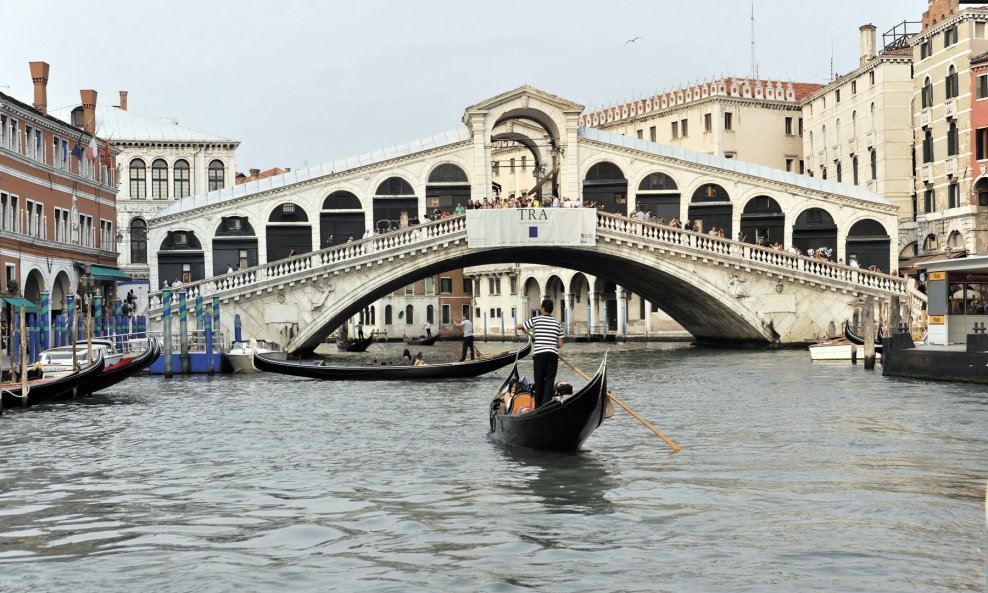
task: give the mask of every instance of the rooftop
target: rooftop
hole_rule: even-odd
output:
[[[96,129],[99,136],[115,142],[134,141],[159,142],[193,142],[240,143],[229,138],[204,132],[179,125],[176,120],[168,118],[143,116],[117,107],[98,104],[96,108]],[[50,111],[53,115],[68,122],[72,122],[72,111],[79,105],[75,105]]]

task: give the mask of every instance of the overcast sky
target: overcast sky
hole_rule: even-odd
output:
[[[500,0],[492,3],[463,0],[262,1],[258,0],[84,0],[3,0],[3,50],[0,54],[0,90],[30,104],[34,98],[27,62],[37,60],[51,64],[47,101],[51,109],[79,103],[79,88],[95,88],[101,104],[118,104],[117,90],[129,90],[129,110],[142,115],[174,117],[183,125],[241,141],[236,168],[304,167],[457,128],[466,107],[526,83],[587,106],[588,110],[720,75],[747,76],[750,72],[750,0],[595,0]],[[755,0],[756,56],[760,78],[826,83],[830,79],[831,59],[838,74],[858,66],[860,25],[872,22],[879,35],[905,20],[920,21],[928,0],[829,0],[823,1]]]

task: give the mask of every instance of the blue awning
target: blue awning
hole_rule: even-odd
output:
[[[90,266],[91,273],[96,280],[113,281],[118,281],[131,280],[131,277],[120,269],[113,267],[105,267],[94,265]]]
[[[20,297],[5,297],[1,297],[3,302],[10,305],[14,308],[15,313],[19,312],[20,305],[24,305],[26,313],[38,313],[38,307],[32,302]]]

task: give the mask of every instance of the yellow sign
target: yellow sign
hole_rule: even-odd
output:
[[[946,280],[946,272],[931,272],[928,277],[928,280]]]
[[[945,317],[941,316],[931,315],[929,318],[929,325],[944,325],[945,321]]]

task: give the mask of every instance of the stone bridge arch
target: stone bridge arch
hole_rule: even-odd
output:
[[[338,326],[384,296],[418,279],[437,274],[454,267],[517,262],[565,267],[572,267],[574,262],[580,261],[579,271],[601,282],[616,283],[656,304],[701,342],[769,344],[776,342],[779,336],[771,325],[764,323],[745,301],[730,294],[731,286],[697,274],[691,265],[680,258],[664,257],[656,252],[630,250],[628,246],[610,242],[599,243],[595,248],[559,247],[549,250],[535,250],[512,247],[470,250],[462,239],[454,244],[432,251],[425,257],[408,257],[393,261],[386,269],[370,267],[364,271],[354,270],[347,282],[337,281],[330,298],[323,296],[310,297],[315,317],[301,325],[287,346],[290,351],[313,350]],[[535,281],[541,298],[543,288],[536,278],[527,278],[518,288],[523,292],[530,279]],[[526,312],[520,312],[519,319],[524,318]],[[613,272],[619,269],[620,279]],[[315,301],[325,302],[320,307]]]

